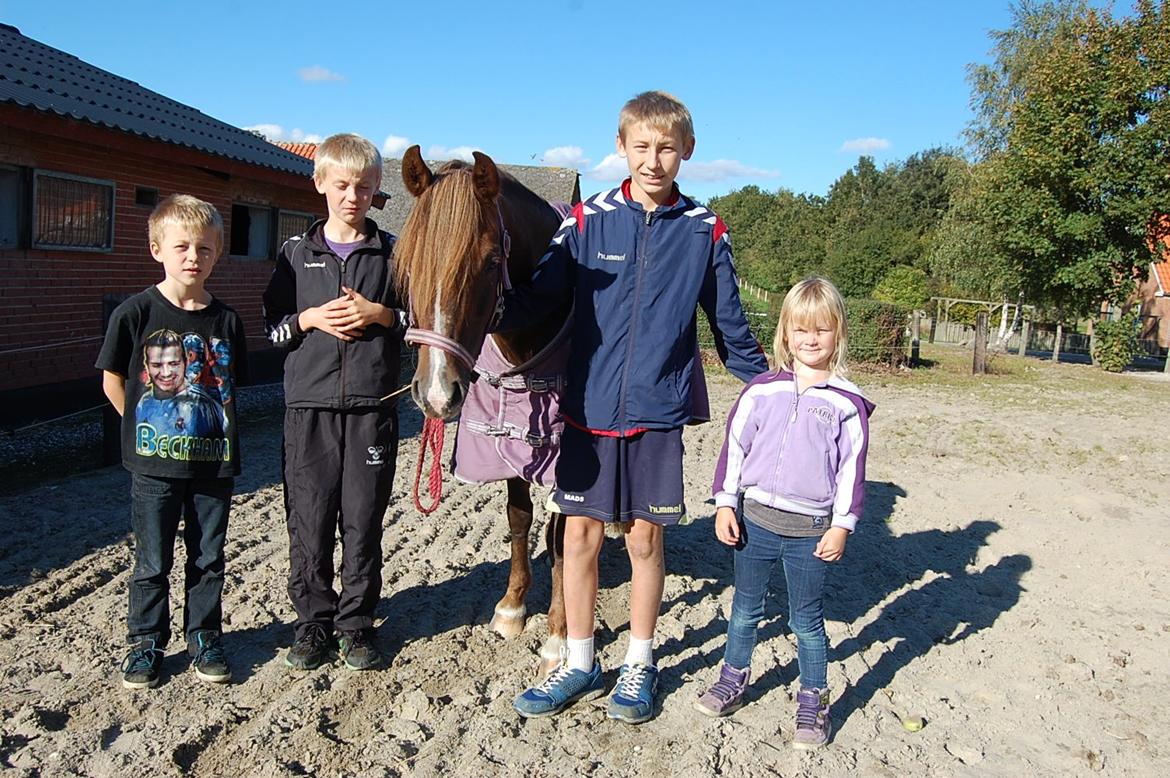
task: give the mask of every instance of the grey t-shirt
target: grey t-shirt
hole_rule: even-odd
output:
[[[743,505],[743,514],[755,524],[777,535],[793,537],[817,537],[823,535],[830,525],[829,516],[814,516],[786,511],[768,506],[745,497]]]

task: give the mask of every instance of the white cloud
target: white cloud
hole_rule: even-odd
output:
[[[473,146],[459,146],[450,148],[439,145],[433,145],[428,148],[425,158],[437,161],[444,161],[454,159],[460,159],[470,163],[474,161],[472,154],[473,151],[483,151],[479,147]]]
[[[392,158],[400,158],[406,150],[412,144],[408,138],[394,135],[390,135],[386,137],[381,150],[383,155]]]
[[[309,67],[299,68],[298,74],[302,81],[311,82],[345,81],[345,77],[320,65],[314,65]]]
[[[258,132],[271,141],[286,141],[302,143],[319,143],[324,139],[322,135],[314,133],[308,133],[298,128],[294,128],[286,132],[281,125],[266,123],[255,124],[242,129]]]
[[[589,167],[590,159],[585,156],[582,148],[577,146],[559,146],[545,150],[542,156],[542,163],[546,165],[571,168],[580,170]]]
[[[611,181],[620,181],[628,175],[629,169],[625,158],[621,157],[616,153],[610,153],[597,165],[585,173],[585,178],[590,180]]]
[[[770,170],[752,167],[735,160],[718,159],[708,162],[684,162],[678,177],[686,181],[703,182],[721,182],[729,179],[746,177],[757,178],[774,178],[780,175],[779,171]]]
[[[891,144],[888,139],[873,137],[865,137],[847,140],[843,142],[839,150],[841,152],[859,153],[864,154],[887,149]]]

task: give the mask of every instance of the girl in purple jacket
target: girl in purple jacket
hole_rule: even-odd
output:
[[[783,564],[789,599],[789,626],[797,638],[800,685],[793,747],[807,749],[825,745],[831,732],[827,670],[827,644],[823,619],[822,598],[827,564],[839,560],[862,512],[869,415],[874,407],[854,384],[844,379],[847,337],[845,308],[839,291],[824,278],[809,277],[795,285],[784,299],[774,343],[777,367],[748,383],[732,410],[713,485],[716,507],[716,535],[721,542],[734,547],[735,590],[723,663],[718,681],[698,697],[694,707],[709,716],[724,716],[741,707],[750,674],[750,660],[772,570],[778,560]]]

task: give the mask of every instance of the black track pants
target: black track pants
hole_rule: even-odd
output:
[[[284,490],[290,548],[289,594],[297,613],[296,626],[298,637],[310,623],[345,632],[370,627],[381,592],[382,526],[394,477],[398,438],[398,424],[396,408],[349,411],[288,408],[284,420]],[[335,541],[339,529],[342,544],[341,595],[333,590]]]

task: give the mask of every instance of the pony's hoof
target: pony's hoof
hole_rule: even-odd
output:
[[[516,638],[524,631],[526,612],[523,607],[505,607],[497,606],[489,626],[492,630],[506,639]]]
[[[567,654],[567,646],[564,638],[556,637],[549,637],[541,649],[537,670],[538,677],[543,679],[562,662]]]

